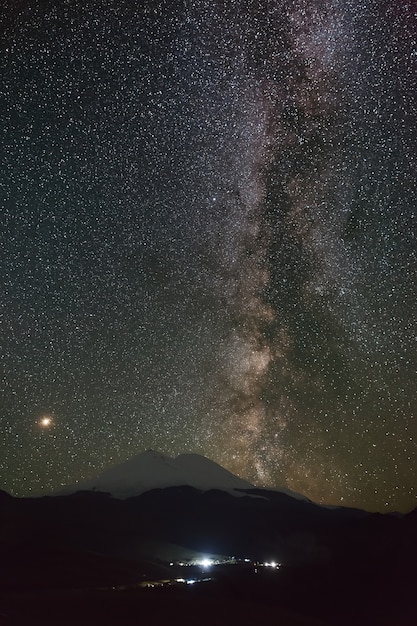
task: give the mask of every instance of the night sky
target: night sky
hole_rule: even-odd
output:
[[[1,336],[0,487],[16,495],[32,495],[85,479],[150,447],[173,456],[185,452],[199,452],[261,486],[288,487],[320,502],[381,510],[409,510],[417,505],[416,329],[417,205],[417,3],[392,0],[256,0],[246,1],[8,0],[1,21],[0,326]]]

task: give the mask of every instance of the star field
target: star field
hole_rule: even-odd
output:
[[[272,0],[221,3],[204,0],[154,2],[51,0],[40,3],[7,2],[2,23],[0,100],[1,104],[0,325],[1,334],[0,487],[17,495],[31,495],[94,476],[103,469],[150,447],[172,455],[188,451],[201,453],[259,485],[290,488],[320,502],[381,510],[409,510],[416,505],[417,434],[416,407],[416,225],[417,7],[411,2]]]

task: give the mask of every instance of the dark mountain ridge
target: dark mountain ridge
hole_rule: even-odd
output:
[[[81,485],[68,488],[61,494],[21,499],[0,491],[0,600],[5,602],[22,594],[45,598],[40,603],[40,623],[44,623],[44,608],[57,593],[112,593],[113,589],[133,588],[134,614],[147,598],[151,618],[155,607],[153,599],[138,592],[138,586],[151,581],[171,581],[208,576],[199,565],[207,558],[219,564],[210,571],[211,585],[205,583],[195,606],[227,605],[233,616],[238,609],[240,623],[249,623],[244,605],[254,607],[254,621],[263,606],[272,617],[277,609],[302,614],[302,621],[289,623],[340,625],[361,624],[357,614],[364,614],[366,624],[415,626],[417,621],[400,621],[399,614],[415,618],[413,589],[417,583],[417,509],[406,515],[390,514],[372,514],[357,509],[321,506],[291,492],[256,488],[209,460],[197,455],[181,455],[174,459],[152,451],[147,451]],[[159,601],[183,602],[184,610],[189,606],[191,595],[169,587]],[[280,564],[270,576],[266,563]],[[119,623],[110,620],[104,610],[100,623]],[[17,600],[12,610],[21,615],[21,603]],[[118,610],[125,610],[123,602],[118,600]],[[58,605],[58,622],[63,617]],[[376,614],[379,621],[370,621]]]
[[[4,493],[0,494],[0,588],[3,594],[51,590],[109,588],[115,585],[132,585],[144,580],[166,579],[178,575],[168,560],[186,560],[192,555],[221,555],[258,562],[273,560],[283,565],[277,579],[252,576],[249,571],[232,568],[226,577],[219,571],[212,593],[230,600],[230,589],[243,601],[249,596],[261,604],[291,608],[301,603],[307,613],[322,617],[325,609],[333,618],[342,607],[350,621],[364,602],[372,615],[379,601],[384,608],[378,615],[389,615],[391,621],[400,603],[414,619],[412,590],[417,582],[417,511],[405,515],[370,514],[360,510],[341,508],[328,508],[278,492],[259,489],[240,490],[239,497],[222,490],[201,491],[187,485],[151,490],[133,498],[117,499],[106,493],[84,491],[63,496],[46,496],[38,498],[15,498]],[[395,621],[377,622],[383,624],[407,624],[397,617]],[[349,597],[349,608],[345,606],[345,598]],[[352,623],[339,619],[338,624]]]

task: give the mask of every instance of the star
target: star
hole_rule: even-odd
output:
[[[46,429],[50,428],[53,424],[53,421],[51,416],[43,416],[39,421],[38,423],[41,428]]]

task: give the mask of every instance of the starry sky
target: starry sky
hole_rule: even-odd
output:
[[[417,505],[416,334],[417,4],[392,0],[142,0],[19,0],[6,0],[1,26],[0,316],[1,356],[0,487],[16,495],[32,495],[85,479],[150,447],[173,456],[188,451],[201,453],[259,485],[291,488],[318,502],[362,507],[372,511],[409,510]]]

